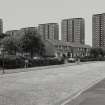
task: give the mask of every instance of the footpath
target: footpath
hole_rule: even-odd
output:
[[[59,68],[63,67],[72,66],[78,65],[91,63],[95,63],[95,61],[91,62],[78,62],[80,63],[77,62],[73,63],[69,63],[58,65],[42,66],[29,68],[25,68],[11,69],[4,69],[4,74],[8,74],[14,73],[25,72],[39,70],[48,69],[55,68]],[[1,67],[0,69],[0,75],[2,75],[3,74],[3,70]]]

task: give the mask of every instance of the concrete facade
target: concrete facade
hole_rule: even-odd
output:
[[[3,32],[3,21],[4,20],[0,19],[0,34],[4,33]]]
[[[61,37],[62,41],[69,42],[73,42],[83,44],[85,44],[85,22],[83,18],[73,18],[69,19],[66,19],[62,20],[61,25]]]
[[[59,27],[58,23],[48,23],[44,24],[39,24],[38,29],[39,35],[43,38],[41,39],[48,40],[46,39],[55,40],[59,40]]]
[[[20,30],[8,30],[10,31],[6,31],[5,34],[9,36],[17,35],[19,31]]]
[[[93,31],[92,36],[92,46],[97,48],[98,47],[105,48],[105,13],[101,14],[97,14],[93,15],[92,20],[92,33]]]
[[[29,33],[32,34],[36,34],[38,32],[38,28],[36,27],[27,27],[19,29],[25,34]]]
[[[11,36],[15,36],[16,34],[16,36],[28,34],[26,33],[31,34],[33,34],[38,35],[35,33],[38,33],[38,31],[37,27],[25,27],[27,28],[22,28],[19,30],[10,30],[5,32],[6,35]]]

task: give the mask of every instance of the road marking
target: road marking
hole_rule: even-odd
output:
[[[92,87],[96,84],[104,79],[105,78],[101,78],[101,79],[96,80],[92,82],[86,87],[82,89],[81,89],[77,92],[72,95],[74,96],[70,95],[73,97],[67,99],[67,100],[60,104],[61,105],[65,105],[72,101],[74,99],[81,95],[83,92]]]

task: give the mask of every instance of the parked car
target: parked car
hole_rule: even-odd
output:
[[[42,58],[39,57],[33,57],[34,60],[38,60]]]
[[[74,58],[68,58],[68,62],[72,63],[76,62],[76,59]]]

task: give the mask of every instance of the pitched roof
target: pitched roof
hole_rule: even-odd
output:
[[[84,44],[76,43],[66,42],[59,40],[51,40],[47,39],[49,40],[45,40],[53,44],[54,45],[62,45],[67,46],[76,47],[87,48],[91,48],[91,46]]]

